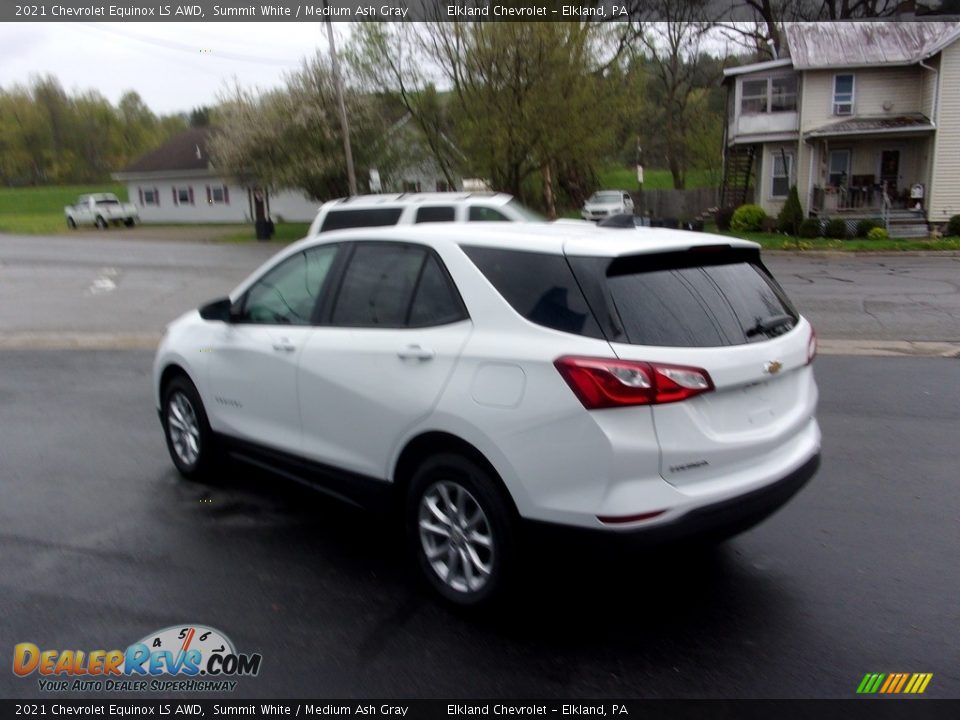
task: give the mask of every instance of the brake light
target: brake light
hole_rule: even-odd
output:
[[[565,356],[554,361],[555,366],[586,409],[595,409],[637,405],[661,404],[681,401],[702,393],[714,390],[713,382],[706,371],[698,368],[654,363],[589,357]]]
[[[814,329],[811,325],[811,332],[807,348],[807,365],[811,364],[816,356],[817,352],[817,337]]]

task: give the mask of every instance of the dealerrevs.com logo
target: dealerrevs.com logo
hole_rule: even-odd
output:
[[[167,627],[151,634],[121,650],[42,650],[36,644],[27,642],[14,646],[13,673],[25,678],[37,673],[40,691],[49,692],[78,691],[117,692],[164,691],[233,691],[238,684],[237,677],[255,676],[259,673],[262,657],[259,653],[247,654],[237,653],[232,642],[222,632],[210,627],[194,624]]]

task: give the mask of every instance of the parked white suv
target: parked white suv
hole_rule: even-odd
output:
[[[185,477],[216,476],[224,455],[280,470],[356,504],[402,511],[410,547],[434,589],[461,605],[483,603],[496,595],[515,566],[520,526],[575,529],[617,539],[672,540],[691,535],[719,537],[745,529],[782,505],[813,475],[819,462],[820,433],[814,414],[818,395],[811,365],[817,347],[814,332],[761,263],[758,245],[736,239],[668,230],[645,230],[645,238],[579,225],[412,226],[343,231],[301,241],[280,252],[224,299],[187,313],[168,326],[153,367],[155,397],[172,461]]]
[[[521,204],[507,193],[437,192],[430,193],[374,194],[336,199],[323,203],[306,236],[313,237],[321,233],[351,228],[450,222],[544,222],[545,218]]]
[[[587,199],[581,211],[581,215],[584,220],[599,221],[615,215],[624,214],[632,215],[634,211],[634,203],[629,193],[623,190],[602,190],[594,193]]]

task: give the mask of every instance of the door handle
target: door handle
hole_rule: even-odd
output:
[[[274,351],[281,352],[289,353],[293,352],[297,348],[289,340],[284,338],[279,341],[272,346]]]
[[[411,345],[398,352],[398,356],[402,359],[407,360],[414,360],[425,361],[433,359],[436,353],[432,350],[422,348],[420,345]]]

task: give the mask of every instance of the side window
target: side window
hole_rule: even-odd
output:
[[[451,282],[435,257],[428,255],[418,282],[407,324],[412,327],[424,327],[442,325],[459,321],[467,317],[461,301],[453,287]]]
[[[448,222],[453,222],[455,218],[454,209],[452,206],[434,206],[426,207],[427,206],[418,208],[415,219],[415,223]]]
[[[355,327],[405,327],[411,300],[426,254],[422,248],[398,243],[358,243],[344,275],[334,307],[331,320],[333,325]]]
[[[402,213],[402,208],[367,208],[365,209],[338,209],[329,211],[319,231],[323,232],[342,229],[361,227],[389,226],[397,223]]]
[[[481,247],[463,247],[466,254],[514,310],[531,322],[552,329],[593,338],[602,338],[602,333],[564,256]]]
[[[481,206],[469,206],[468,220],[485,222],[494,221],[510,221],[507,217],[495,209]]]
[[[262,324],[305,325],[310,324],[310,319],[337,251],[338,245],[329,245],[310,249],[290,257],[268,272],[251,286],[246,294],[239,322]]]

